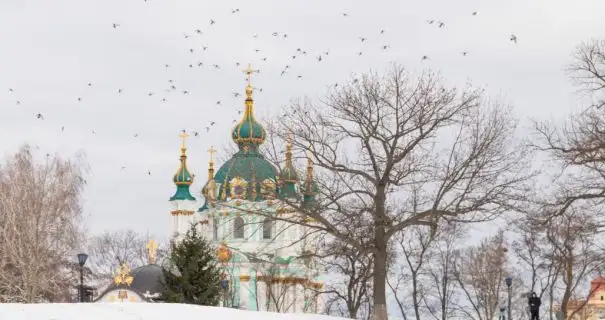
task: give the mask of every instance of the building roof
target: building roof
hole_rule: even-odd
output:
[[[164,290],[163,282],[164,280],[163,268],[155,264],[149,264],[135,269],[130,272],[130,274],[133,278],[131,285],[118,285],[113,283],[96,299],[99,300],[107,293],[115,290],[124,289],[131,290],[143,297],[147,294],[153,294],[157,293],[162,294]],[[157,301],[162,299],[153,299]]]

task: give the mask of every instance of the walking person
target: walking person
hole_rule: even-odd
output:
[[[539,320],[539,310],[541,303],[541,299],[537,296],[535,292],[532,292],[532,293],[528,300],[528,304],[530,309],[531,320]]]

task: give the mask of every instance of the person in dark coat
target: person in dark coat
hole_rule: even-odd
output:
[[[528,300],[528,304],[530,309],[531,319],[532,320],[539,320],[539,310],[541,303],[541,299],[537,296],[535,292],[532,292],[532,293]]]

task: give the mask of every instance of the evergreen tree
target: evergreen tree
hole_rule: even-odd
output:
[[[204,305],[218,305],[220,294],[220,271],[214,250],[210,244],[200,235],[194,225],[187,233],[184,238],[180,243],[173,243],[168,261],[169,263],[169,268],[164,268],[164,294],[166,302],[181,303]]]

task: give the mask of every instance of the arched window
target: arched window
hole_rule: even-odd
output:
[[[243,239],[244,237],[244,219],[241,217],[239,216],[234,219],[233,239]]]
[[[218,219],[214,218],[212,221],[213,229],[213,240],[218,240]]]
[[[267,218],[264,219],[262,229],[263,239],[272,239],[272,228],[273,224],[271,219],[267,217]]]

